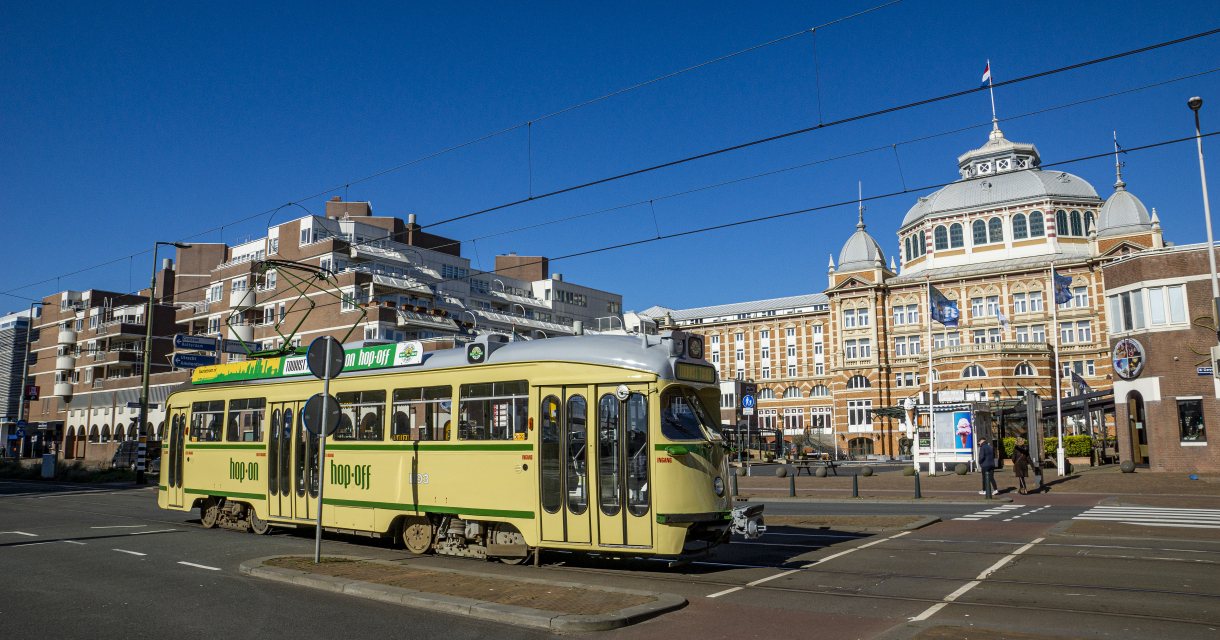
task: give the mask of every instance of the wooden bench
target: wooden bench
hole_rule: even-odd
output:
[[[824,468],[837,476],[837,468],[840,464],[831,458],[824,460],[799,460],[792,463],[798,476],[803,469],[809,475],[813,475],[813,469],[820,468]]]

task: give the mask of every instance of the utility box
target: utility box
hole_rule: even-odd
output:
[[[56,461],[56,454],[43,454],[42,459],[41,477],[44,479],[53,479],[55,475]]]

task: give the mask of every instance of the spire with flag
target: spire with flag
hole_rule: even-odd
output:
[[[989,91],[991,102],[992,113],[993,131],[998,131],[998,120],[996,113],[993,85],[989,59],[988,59],[982,76],[981,83],[987,86]]]

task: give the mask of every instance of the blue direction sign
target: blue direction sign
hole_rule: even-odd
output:
[[[216,357],[212,355],[198,354],[186,354],[180,353],[173,356],[173,366],[177,368],[195,368],[205,366],[210,366],[216,364]]]
[[[174,346],[178,349],[206,351],[215,351],[217,348],[217,339],[213,337],[183,334],[176,334],[174,338]]]

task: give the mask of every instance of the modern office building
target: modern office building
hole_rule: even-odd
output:
[[[22,379],[25,372],[25,364],[28,353],[28,343],[31,317],[37,318],[41,311],[37,306],[32,309],[0,316],[0,447],[11,449],[18,444],[19,437],[17,422],[25,417],[21,414]]]

